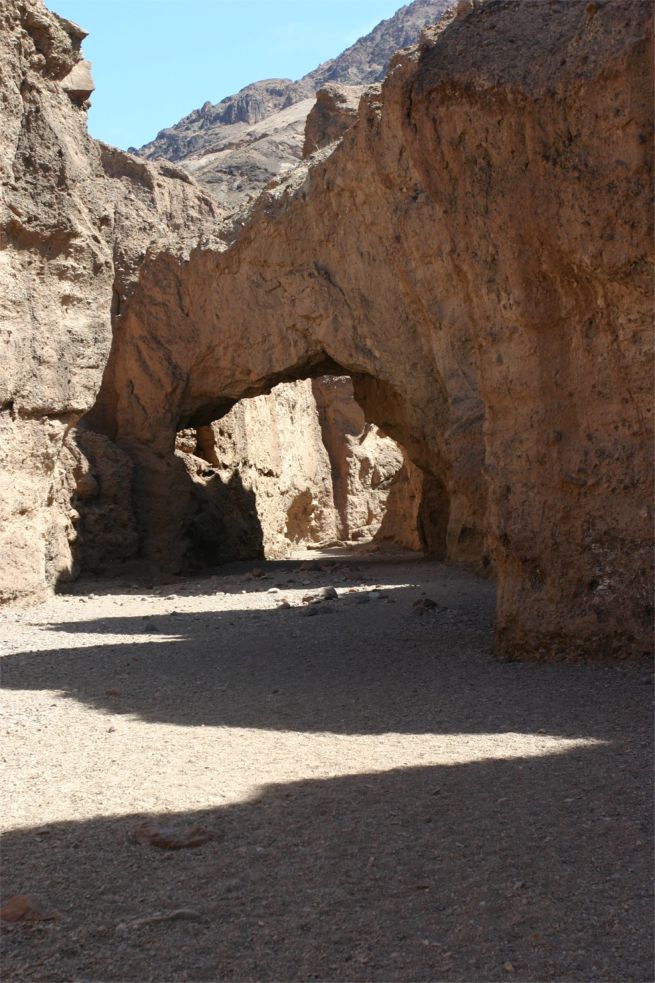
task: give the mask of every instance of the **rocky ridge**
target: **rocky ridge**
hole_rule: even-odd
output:
[[[378,25],[337,57],[322,64],[299,80],[272,79],[255,82],[217,104],[207,102],[174,125],[161,131],[154,140],[139,149],[129,149],[150,160],[166,159],[177,162],[217,196],[223,205],[235,209],[253,200],[269,181],[283,175],[296,166],[302,157],[306,119],[315,102],[316,93],[326,85],[350,86],[357,100],[367,85],[382,82],[391,58],[400,49],[416,43],[422,29],[438,20],[453,0],[415,0]]]

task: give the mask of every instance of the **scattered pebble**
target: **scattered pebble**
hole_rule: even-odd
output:
[[[175,850],[187,848],[195,848],[218,838],[217,834],[199,825],[177,828],[158,825],[146,822],[137,827],[132,833],[130,837],[134,842],[141,845],[148,844],[162,849]]]
[[[0,920],[7,922],[40,922],[58,920],[61,916],[56,912],[50,909],[37,897],[33,895],[17,895],[10,898],[0,909]]]

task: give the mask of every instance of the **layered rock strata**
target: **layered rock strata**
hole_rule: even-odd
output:
[[[92,419],[130,453],[140,477],[136,500],[141,515],[161,487],[162,466],[180,426],[202,426],[225,413],[239,399],[263,393],[279,382],[328,374],[349,374],[367,418],[400,442],[424,473],[423,537],[431,548],[455,559],[491,556],[498,578],[498,651],[510,657],[642,653],[650,642],[651,349],[651,217],[652,7],[643,2],[522,4],[499,1],[463,9],[413,52],[394,60],[381,94],[365,97],[358,120],[338,146],[265,196],[227,251],[196,250],[185,264],[164,252],[147,257],[137,289],[121,312],[120,333]],[[154,557],[169,553],[173,495],[145,520],[143,538]]]

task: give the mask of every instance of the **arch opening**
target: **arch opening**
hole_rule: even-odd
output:
[[[301,377],[289,382],[296,370],[283,374],[284,380],[236,401],[208,401],[194,414],[181,413],[170,453],[125,439],[116,441],[91,429],[93,414],[77,428],[74,439],[79,458],[75,506],[77,513],[76,565],[80,572],[113,574],[129,566],[155,567],[173,573],[201,571],[231,560],[284,558],[318,547],[378,548],[383,543],[442,558],[446,557],[450,502],[445,480],[414,463],[407,448],[370,419],[369,404],[391,431],[398,427],[399,400],[391,390],[368,376],[345,374],[343,368],[327,358],[305,367]],[[210,405],[226,410],[208,421]]]
[[[176,435],[175,455],[184,467],[190,481],[192,505],[186,520],[184,568],[196,569],[233,559],[257,558],[276,559],[319,547],[363,547],[385,543],[438,556],[445,556],[445,538],[448,522],[448,497],[443,484],[412,463],[406,450],[371,421],[355,398],[353,379],[342,371],[275,385],[269,393],[239,400],[228,413],[202,426],[181,428]]]

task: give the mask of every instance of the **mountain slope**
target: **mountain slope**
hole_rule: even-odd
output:
[[[322,64],[299,80],[271,79],[253,83],[217,104],[208,102],[172,126],[161,131],[154,140],[135,152],[149,159],[167,159],[178,162],[198,180],[215,193],[228,208],[237,208],[254,198],[271,179],[293,168],[302,157],[305,121],[318,89],[329,82],[361,87],[382,80],[390,59],[397,50],[415,42],[424,26],[436,21],[451,4],[451,0],[416,0],[399,9],[394,16],[381,22],[370,32],[337,57]]]

